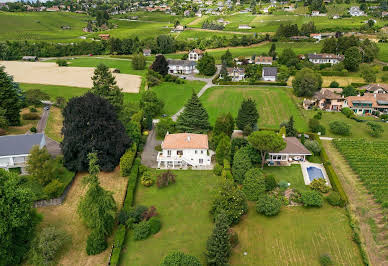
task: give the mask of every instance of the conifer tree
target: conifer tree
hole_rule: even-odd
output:
[[[228,220],[226,214],[220,214],[217,218],[215,224],[212,234],[209,238],[207,242],[207,249],[206,253],[207,261],[207,265],[215,265],[219,266],[224,265],[228,265],[228,261],[231,254],[231,249],[229,229]]]
[[[219,116],[217,118],[213,132],[214,135],[218,135],[222,133],[230,137],[232,134],[234,129],[235,123],[234,119],[230,112],[226,114],[222,114]]]
[[[164,75],[168,74],[168,63],[164,56],[163,55],[160,55],[156,56],[155,60],[151,66],[150,68],[154,71],[164,76]]]
[[[92,78],[93,82],[93,86],[90,91],[91,92],[107,100],[114,106],[117,113],[121,111],[123,103],[123,95],[120,88],[116,84],[115,78],[112,74],[107,66],[103,64],[97,66],[94,72],[94,76]]]
[[[246,126],[250,126],[253,130],[255,128],[258,120],[259,116],[256,106],[256,102],[253,99],[249,98],[248,99],[244,99],[238,112],[238,115],[236,121],[237,126],[240,130],[244,130]]]
[[[226,64],[227,67],[233,67],[234,65],[233,57],[231,53],[228,48],[228,50],[221,56],[221,61]]]
[[[197,95],[193,92],[192,96],[187,103],[182,113],[177,120],[177,130],[181,132],[198,133],[202,133],[206,132],[210,129],[210,125],[208,119],[208,114],[206,110],[202,105]]]
[[[231,149],[230,139],[228,136],[224,136],[219,142],[216,149],[216,160],[218,164],[223,165],[224,159],[226,159],[230,161],[230,147]]]
[[[0,109],[4,110],[3,114],[4,118],[8,121],[7,125],[8,124],[12,126],[20,125],[20,114],[21,104],[20,97],[18,94],[18,89],[17,84],[13,82],[13,78],[4,71],[4,67],[0,67]]]

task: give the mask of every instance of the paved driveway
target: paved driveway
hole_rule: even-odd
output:
[[[146,143],[143,150],[141,163],[146,166],[149,167],[153,168],[157,168],[157,160],[156,162],[158,151],[155,150],[155,146],[159,145],[163,142],[161,140],[157,140],[156,137],[156,130],[155,125],[151,131],[149,131],[149,135]]]

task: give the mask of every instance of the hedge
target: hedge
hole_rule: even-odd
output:
[[[136,159],[131,170],[131,171],[128,182],[126,196],[124,202],[124,209],[128,209],[129,208],[133,205],[134,199],[135,190],[137,185],[138,176],[138,172],[140,164],[140,158],[136,158]]]
[[[242,82],[224,81],[217,81],[215,82],[219,85],[260,85],[277,86],[287,86],[287,83],[285,82],[269,82],[265,81],[247,82]]]
[[[319,73],[323,76],[348,76],[349,74],[348,72],[336,71],[319,71]]]
[[[351,85],[352,86],[356,88],[361,87],[365,85],[368,85],[368,83],[360,83],[352,82]]]
[[[121,251],[124,241],[126,233],[125,225],[119,225],[119,227],[114,236],[113,249],[111,255],[110,261],[110,265],[118,265],[119,263],[120,255]]]
[[[120,174],[125,177],[130,175],[130,174],[134,159],[136,157],[137,147],[136,143],[133,143],[132,147],[129,148],[121,158],[120,161]]]
[[[316,134],[309,134],[312,138],[313,139],[317,141],[321,147],[321,149],[320,156],[324,166],[329,179],[333,189],[339,193],[342,200],[346,203],[348,203],[348,198],[337,175],[334,170],[324,149],[321,141],[319,137],[318,138]]]

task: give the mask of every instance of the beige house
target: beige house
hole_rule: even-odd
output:
[[[318,92],[316,92],[312,98],[313,99],[304,99],[303,104],[304,109],[309,110],[307,109],[311,109],[315,107],[326,111],[340,111],[343,107],[345,99],[341,94],[342,92],[342,88],[323,88]]]
[[[367,93],[362,96],[350,96],[346,98],[344,103],[344,107],[348,107],[354,111],[358,115],[371,115],[376,112],[385,113],[383,114],[388,114],[388,94],[383,94]]]

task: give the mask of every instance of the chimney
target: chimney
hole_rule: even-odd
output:
[[[190,142],[191,138],[189,134],[187,137],[187,141]]]

